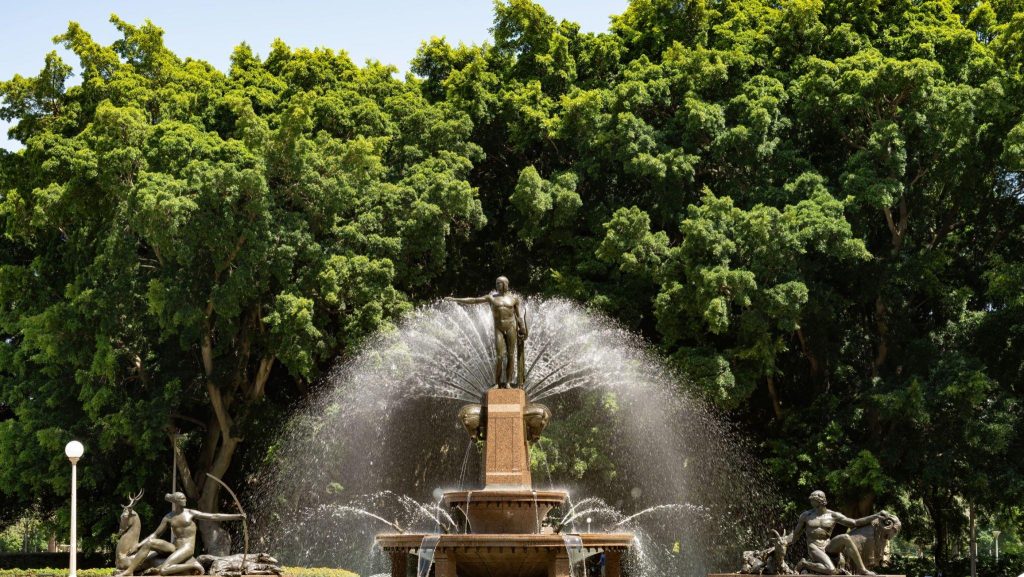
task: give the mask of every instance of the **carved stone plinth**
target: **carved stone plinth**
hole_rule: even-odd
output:
[[[524,420],[524,411],[526,404],[525,390],[520,389],[491,389],[486,396],[487,443],[484,458],[484,479],[485,489],[529,489],[532,485]]]

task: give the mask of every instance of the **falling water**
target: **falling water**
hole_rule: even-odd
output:
[[[436,535],[428,535],[423,538],[420,546],[416,553],[418,559],[417,568],[417,577],[429,577],[431,567],[433,564],[435,551],[440,537]]]
[[[578,568],[585,558],[585,553],[580,535],[564,534],[563,538],[569,563],[570,573],[570,577],[582,577]]]
[[[550,523],[568,525],[588,508],[596,529],[635,532],[638,536],[625,567],[635,576],[693,575],[734,568],[744,547],[752,548],[766,528],[771,497],[739,438],[724,419],[688,393],[694,386],[673,372],[637,337],[603,316],[566,300],[529,298],[525,301],[530,332],[526,348],[526,391],[531,402],[544,401],[553,411],[552,421],[531,457],[538,468],[544,462],[555,484],[575,497]],[[382,555],[367,555],[374,533],[393,530],[382,522],[355,515],[339,515],[337,506],[361,507],[406,530],[432,534],[450,522],[431,510],[438,489],[458,489],[468,472],[480,470],[479,450],[466,450],[466,434],[455,418],[462,404],[480,401],[493,380],[494,353],[491,313],[485,305],[467,307],[441,302],[416,309],[393,328],[370,339],[357,355],[339,364],[318,394],[290,418],[272,452],[271,464],[261,475],[258,493],[262,541],[288,564],[338,566],[366,574],[388,570]],[[393,495],[428,504],[421,511]]]

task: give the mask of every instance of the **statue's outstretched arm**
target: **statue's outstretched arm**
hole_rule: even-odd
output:
[[[838,523],[846,527],[862,527],[868,525],[880,516],[878,513],[857,519],[852,519],[840,513],[835,513],[835,518]]]
[[[242,514],[223,514],[207,513],[199,511],[193,511],[193,517],[199,519],[219,522],[224,521],[242,520],[246,517]]]
[[[162,518],[156,530],[145,538],[137,543],[132,552],[137,551],[142,545],[160,537],[167,529],[168,523],[168,517],[166,516]]]
[[[854,523],[856,527],[862,527],[870,524],[877,519],[881,517],[881,513],[877,513],[859,519],[855,519]]]
[[[489,302],[489,297],[485,296],[480,297],[469,297],[465,298],[447,297],[443,300],[454,302],[461,304],[483,304]]]

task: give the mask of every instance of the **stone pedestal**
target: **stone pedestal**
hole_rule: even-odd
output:
[[[564,552],[559,552],[554,557],[551,563],[549,564],[547,577],[572,577],[570,561],[568,555]]]
[[[618,551],[609,551],[605,553],[605,577],[620,577],[621,573],[621,562],[622,552]]]
[[[529,489],[532,485],[532,481],[529,463],[524,421],[524,410],[526,403],[525,391],[521,389],[491,389],[486,395],[487,433],[487,443],[484,459],[484,479],[485,489]]]
[[[409,572],[408,567],[409,555],[407,551],[391,551],[390,555],[392,570],[392,575],[395,577],[405,577]]]
[[[444,553],[435,553],[434,560],[434,573],[435,577],[457,577],[455,560]]]

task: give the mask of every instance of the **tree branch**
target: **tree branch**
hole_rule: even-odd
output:
[[[206,380],[208,394],[212,405],[223,440],[223,443],[227,443],[231,438],[231,429],[233,422],[225,407],[223,396],[219,388],[210,378]]]
[[[179,473],[182,480],[182,485],[186,495],[191,499],[196,500],[199,498],[199,489],[194,480],[185,456],[183,452],[177,444],[175,435],[168,429],[167,434],[172,446],[172,449],[176,456],[176,461]]]
[[[202,447],[198,462],[198,471],[203,472],[209,470],[212,465],[221,434],[215,414],[209,417],[209,423],[206,428],[206,437]],[[198,486],[203,487],[207,478],[204,474],[201,477],[194,480]]]
[[[200,420],[196,418],[178,413],[171,413],[170,418],[175,419],[182,420],[190,422],[198,426],[200,429],[205,430],[207,429],[207,425]]]
[[[767,375],[767,385],[772,404],[774,414],[777,419],[782,419],[782,407],[776,387],[774,379],[772,375]]]
[[[880,368],[886,362],[888,351],[887,334],[888,330],[887,319],[887,309],[880,294],[876,299],[875,306],[875,322],[879,337],[879,343],[876,356],[872,363],[872,377],[878,377]]]
[[[146,371],[141,358],[137,353],[133,358],[133,363],[135,367],[137,373],[143,386],[148,386],[149,383],[148,374]]]
[[[898,235],[898,231],[892,214],[891,208],[887,206],[882,208],[886,221],[887,226],[890,232],[892,237],[894,238]]]
[[[212,375],[214,366],[213,363],[212,338],[209,320],[208,316],[202,337],[201,348],[201,354],[205,376],[209,379]],[[212,308],[212,302],[211,302],[208,308]]]
[[[246,242],[247,238],[245,234],[240,236],[235,245],[227,257],[215,270],[215,282],[219,279],[219,275],[231,265]]]
[[[259,400],[263,397],[266,383],[270,375],[275,359],[275,355],[269,355],[261,360],[251,391],[250,396],[251,400]]]
[[[798,328],[796,332],[802,350],[810,365],[810,369],[812,376],[817,377],[820,372],[820,364],[818,359],[809,346],[806,337],[802,328]]]

